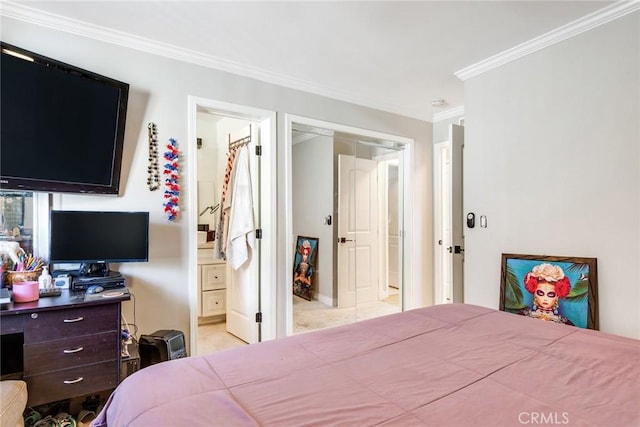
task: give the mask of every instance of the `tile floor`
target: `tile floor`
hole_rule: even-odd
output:
[[[307,301],[294,295],[293,313],[294,311],[294,334],[302,333],[346,324],[367,319],[400,312],[399,297],[396,289],[387,299],[371,303],[361,304],[356,307],[348,308],[338,308],[328,306],[316,300],[312,301]]]
[[[198,353],[200,355],[231,348],[247,345],[248,344],[226,331],[226,322],[217,322],[198,326]]]

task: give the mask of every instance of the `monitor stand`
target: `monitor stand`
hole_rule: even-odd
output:
[[[106,277],[110,276],[110,271],[108,262],[99,262],[97,263],[81,263],[78,273],[79,276],[96,277]]]

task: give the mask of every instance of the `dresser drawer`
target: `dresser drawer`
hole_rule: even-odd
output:
[[[108,304],[98,306],[74,308],[63,310],[33,313],[24,318],[24,332],[25,344],[29,344],[78,336],[117,330],[119,329],[119,304]]]
[[[119,337],[117,331],[59,340],[24,345],[24,376],[40,374],[45,372],[64,369],[116,359],[118,352],[118,341]]]
[[[219,264],[217,265],[202,265],[202,291],[222,289],[226,288],[226,264]]]
[[[206,264],[216,262],[217,260],[214,256],[214,249],[210,248],[206,248],[208,249],[199,249],[197,250],[198,258],[198,264]]]
[[[25,316],[19,315],[8,315],[6,316],[2,316],[0,320],[0,330],[2,334],[23,333],[23,317]]]
[[[208,291],[202,293],[202,316],[211,316],[215,315],[226,314],[226,290],[217,290],[215,291]]]
[[[28,406],[34,406],[45,403],[80,396],[117,387],[119,363],[116,359],[112,361],[70,369],[52,372],[44,374],[24,377],[29,394]]]

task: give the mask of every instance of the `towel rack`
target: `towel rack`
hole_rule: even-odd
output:
[[[219,209],[220,205],[218,204],[214,206],[208,206],[200,212],[199,216],[200,216],[204,215],[208,210],[210,215],[214,213]]]
[[[231,150],[233,149],[249,143],[251,142],[252,135],[251,134],[251,127],[249,135],[234,141],[231,141],[231,134],[228,134],[229,143],[228,145],[228,149]]]

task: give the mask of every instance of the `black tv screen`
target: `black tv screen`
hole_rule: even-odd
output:
[[[2,51],[0,61],[0,136],[1,140],[0,165],[0,187],[6,189],[57,192],[119,194],[120,176],[129,85],[125,83],[66,64],[2,42]]]
[[[72,263],[95,264],[115,262],[139,262],[148,261],[149,219],[149,212],[72,211],[54,210],[50,212],[50,263]]]

